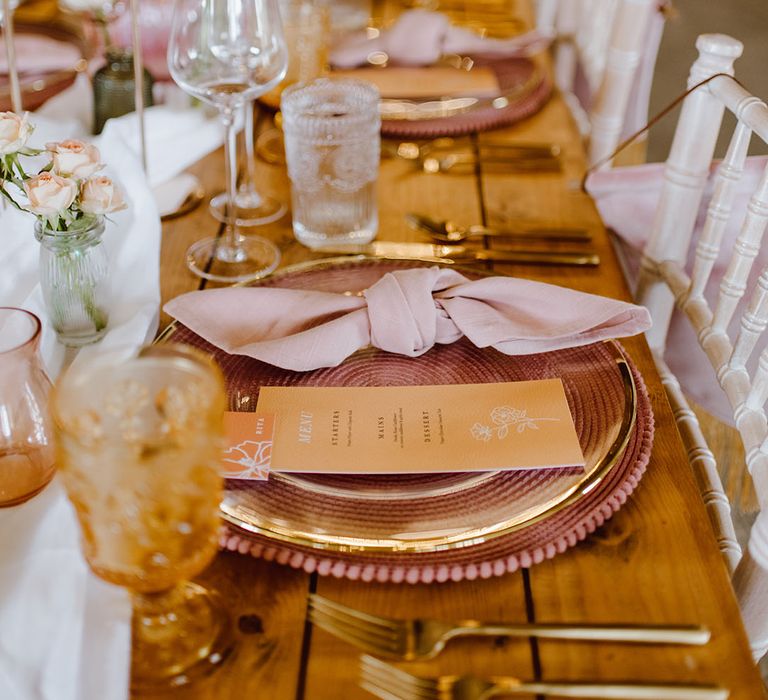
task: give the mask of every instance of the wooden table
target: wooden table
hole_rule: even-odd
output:
[[[156,697],[191,698],[241,698],[362,700],[370,696],[356,686],[358,650],[305,622],[307,593],[314,591],[358,608],[392,616],[422,615],[520,621],[691,623],[707,625],[714,635],[706,647],[642,647],[630,645],[491,639],[457,640],[434,662],[406,665],[411,671],[519,675],[526,678],[713,682],[731,689],[733,699],[756,700],[764,691],[750,655],[732,589],[648,348],[641,337],[623,342],[645,378],[656,419],[655,443],[648,471],[628,503],[606,524],[584,542],[553,559],[504,577],[427,586],[369,584],[321,577],[243,555],[222,552],[198,579],[224,594],[238,627],[238,655],[218,672],[197,685]],[[565,173],[554,175],[426,175],[399,159],[382,161],[379,185],[380,240],[425,240],[406,227],[404,213],[417,210],[464,223],[494,223],[503,219],[588,227],[603,262],[597,269],[496,265],[499,271],[629,300],[629,292],[592,200],[577,187],[585,166],[583,148],[563,101],[556,95],[536,117],[492,135],[516,141],[552,141],[564,147]],[[205,286],[185,269],[184,252],[190,243],[218,229],[204,206],[163,226],[162,300]],[[258,230],[281,246],[284,266],[316,256],[294,241],[289,218]],[[211,195],[224,184],[222,153],[211,154],[193,168]],[[263,190],[288,200],[288,184],[284,168],[259,163]],[[259,128],[271,127],[271,115],[262,115]]]

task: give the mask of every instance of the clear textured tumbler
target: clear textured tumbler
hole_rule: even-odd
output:
[[[297,84],[286,89],[281,99],[288,171],[292,186],[293,228],[297,240],[312,248],[341,244],[369,242],[375,237],[378,225],[375,187],[379,165],[380,141],[379,92],[373,85],[358,80],[322,78],[307,84]]]

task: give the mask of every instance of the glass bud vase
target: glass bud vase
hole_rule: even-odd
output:
[[[94,134],[100,134],[107,120],[114,117],[118,117],[135,111],[135,89],[133,57],[131,51],[109,48],[106,55],[106,64],[95,73],[93,79],[94,101]],[[153,78],[145,68],[143,90],[145,108],[153,105],[152,97]]]
[[[16,308],[0,307],[0,507],[16,505],[27,500],[42,490],[52,478],[55,464],[52,436],[52,428],[48,412],[48,398],[51,384],[40,363],[38,354],[41,326],[39,318],[28,311]]]
[[[39,264],[42,293],[50,320],[59,340],[65,345],[77,347],[95,342],[106,333],[109,319],[110,294],[107,257],[102,240],[104,222],[102,218],[96,218],[90,226],[72,231],[54,231],[43,227],[39,220],[35,225],[35,236],[41,244]]]

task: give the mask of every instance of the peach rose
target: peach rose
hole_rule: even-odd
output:
[[[117,211],[126,208],[121,192],[111,179],[105,176],[99,176],[86,180],[82,185],[80,195],[80,208],[85,214],[101,215]]]
[[[15,153],[24,147],[33,129],[27,120],[27,113],[22,118],[12,112],[0,112],[0,155],[6,155]]]
[[[29,201],[27,209],[35,214],[46,217],[53,216],[69,208],[77,195],[78,187],[76,181],[48,172],[44,172],[23,182],[23,186]]]
[[[96,147],[79,140],[70,139],[61,142],[46,144],[46,150],[52,154],[53,171],[57,174],[81,179],[91,176],[104,166],[100,162],[100,153]]]

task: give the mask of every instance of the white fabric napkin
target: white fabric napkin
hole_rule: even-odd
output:
[[[130,651],[130,601],[126,591],[101,582],[89,571],[80,552],[79,533],[74,512],[56,479],[43,493],[22,506],[0,510],[0,697],[4,700],[115,700],[127,698]],[[104,171],[120,183],[129,208],[110,216],[103,239],[110,259],[113,299],[109,331],[100,342],[73,352],[59,344],[45,314],[38,278],[39,245],[33,235],[34,217],[9,207],[0,210],[0,228],[4,242],[0,248],[0,306],[21,306],[39,315],[43,322],[41,353],[50,377],[55,378],[66,363],[80,364],[105,351],[129,354],[156,334],[160,299],[159,276],[160,223],[155,202],[138,160],[118,132],[94,139],[108,168]],[[36,128],[29,145],[38,146],[74,135],[77,125],[31,116]]]
[[[223,142],[223,128],[218,118],[211,118],[202,108],[190,109],[179,109],[166,106],[157,106],[145,109],[145,126],[149,181],[154,186],[166,182],[213,150],[219,147]],[[102,136],[106,139],[118,136],[138,154],[140,150],[138,139],[138,119],[135,112],[122,117],[110,120],[106,123]]]

